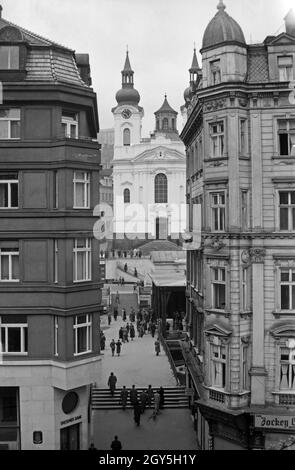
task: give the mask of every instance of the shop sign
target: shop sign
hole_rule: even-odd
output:
[[[59,424],[62,426],[64,426],[70,423],[72,423],[82,419],[82,416],[80,415],[63,421]]]
[[[281,429],[279,430],[294,429],[295,431],[295,417],[293,416],[285,416],[263,415],[255,415],[255,427],[259,428],[272,429]]]

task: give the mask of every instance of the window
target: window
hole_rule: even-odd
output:
[[[162,122],[162,126],[163,130],[168,130],[169,126],[169,123],[168,118],[164,118]]]
[[[55,169],[53,176],[53,208],[56,209],[58,208],[58,202],[59,204],[58,198],[59,200],[58,187],[58,173]]]
[[[220,60],[216,60],[211,62],[210,63],[211,82],[212,85],[215,85],[221,82],[221,75],[220,64]]]
[[[130,203],[130,191],[127,187],[125,190],[124,188],[124,203]]]
[[[123,145],[126,146],[130,146],[131,142],[131,138],[130,129],[126,128],[125,128],[123,132]]]
[[[290,120],[279,120],[278,123],[279,145],[280,155],[284,155],[295,156],[295,119]]]
[[[241,119],[240,122],[240,151],[241,155],[245,155],[247,152],[247,143],[246,139],[247,133],[246,124],[247,126],[247,120],[245,119]]]
[[[0,173],[0,208],[18,208],[18,187],[19,183],[18,178],[18,173]]]
[[[211,152],[211,156],[214,158],[223,157],[224,155],[224,123],[222,122],[216,122],[218,123],[210,124],[210,130]]]
[[[215,310],[216,309],[224,310],[225,308],[226,282],[225,279],[225,268],[212,268],[213,279],[212,280],[212,306]]]
[[[0,70],[15,70],[19,69],[19,47],[17,46],[0,46]]]
[[[19,248],[0,248],[0,282],[19,282]]]
[[[59,324],[58,323],[58,317],[56,316],[54,316],[54,355],[57,356],[58,356],[58,328]]]
[[[241,305],[242,311],[246,311],[248,308],[249,307],[248,302],[248,272],[247,268],[243,268],[242,271],[242,286],[241,284],[242,290]]]
[[[227,371],[226,362],[227,357],[226,352],[226,345],[218,345],[212,344],[212,352],[211,359],[212,371],[211,369],[212,386],[217,388],[224,389],[226,385],[226,375]]]
[[[222,192],[211,193],[211,204],[212,230],[215,231],[224,231],[225,229],[225,194],[226,193]]]
[[[165,174],[160,173],[156,175],[155,180],[155,203],[167,203],[168,199],[168,187],[167,178]]]
[[[284,56],[282,57],[278,57],[279,81],[289,81],[293,80],[293,57],[291,56]]]
[[[248,346],[244,345],[242,347],[242,388],[243,390],[247,390],[249,386],[248,373],[248,363],[247,359],[248,353]]]
[[[290,268],[282,268],[280,274],[280,290],[281,306],[281,310],[295,310],[295,269]]]
[[[241,222],[242,230],[245,231],[249,228],[248,225],[248,191],[246,190],[242,190],[241,193]]]
[[[279,191],[279,230],[295,230],[295,191]]]
[[[63,112],[62,115],[62,126],[63,132],[66,138],[78,139],[78,115],[77,113],[69,112]]]
[[[58,283],[58,252],[59,254],[58,247],[58,240],[54,240],[54,283]]]
[[[76,239],[74,246],[74,282],[88,281],[91,280],[91,239]]]
[[[2,352],[6,354],[26,354],[28,351],[28,330],[27,317],[22,315],[12,315],[8,316],[1,316],[0,319],[1,341],[2,348]]]
[[[73,181],[74,185],[74,208],[85,209],[90,209],[90,173],[86,172],[74,172],[74,177]]]
[[[9,139],[20,139],[20,109],[12,108],[10,109],[0,109],[0,140]]]
[[[279,386],[280,390],[295,391],[295,347],[291,348],[285,347],[280,348],[280,384]]]
[[[78,355],[88,353],[92,351],[92,326],[91,315],[87,314],[81,315],[75,317],[74,330],[74,343],[75,347],[74,351],[74,355]]]

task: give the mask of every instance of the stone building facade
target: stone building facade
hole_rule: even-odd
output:
[[[93,208],[98,204],[99,166],[99,148],[96,135],[99,129],[96,95],[91,87],[89,56],[82,54],[76,56],[73,51],[17,26],[2,18],[0,13],[0,77],[3,87],[3,100],[0,105],[0,336],[1,353],[0,374],[0,448],[30,450],[87,449],[89,444],[89,409],[90,385],[99,378],[100,362],[99,327],[100,287],[98,256],[98,242],[93,236]]]
[[[192,346],[185,348],[189,385],[195,389],[196,424],[199,446],[204,449],[249,449],[270,448],[275,441],[287,439],[292,432],[292,421],[295,411],[295,162],[295,101],[294,97],[295,17],[291,10],[285,18],[286,31],[276,36],[269,36],[260,44],[246,44],[241,26],[225,12],[225,5],[220,0],[216,14],[205,30],[201,52],[202,66],[191,79],[185,94],[187,120],[181,136],[186,146],[187,158],[187,200],[190,205],[189,230],[201,226],[202,240],[200,246],[188,252],[187,287],[187,316]],[[195,204],[201,205],[201,221],[193,220]]]

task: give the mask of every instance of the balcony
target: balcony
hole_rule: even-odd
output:
[[[236,409],[246,407],[249,405],[250,391],[240,392],[227,392],[223,390],[219,390],[211,387],[205,387],[207,390],[206,397],[208,401],[223,405],[228,408],[232,409]]]
[[[275,404],[277,405],[290,406],[295,406],[295,393],[288,393],[287,391],[285,392],[273,392]]]

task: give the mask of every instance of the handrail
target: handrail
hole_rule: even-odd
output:
[[[169,363],[175,377],[177,384],[177,385],[181,385],[180,382],[178,375],[178,373],[174,362],[170,351],[164,337],[163,337],[162,333],[158,328],[158,336],[164,350],[168,358]]]

